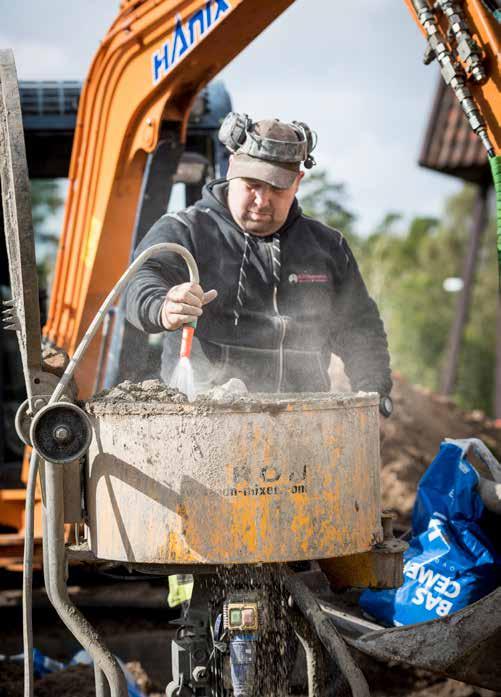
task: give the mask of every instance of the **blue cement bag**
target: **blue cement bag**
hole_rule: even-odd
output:
[[[495,589],[501,582],[501,550],[496,548],[497,541],[488,536],[485,521],[490,514],[484,510],[484,505],[476,489],[479,481],[477,472],[466,457],[470,441],[443,442],[438,454],[420,480],[412,518],[413,536],[404,557],[404,584],[396,590],[364,590],[359,601],[362,608],[384,624],[398,626],[428,621],[446,616],[474,602]]]
[[[50,673],[65,669],[65,664],[45,656],[42,652],[35,648],[33,648],[33,673],[36,678],[42,677]],[[23,654],[20,654],[20,659],[24,660]]]

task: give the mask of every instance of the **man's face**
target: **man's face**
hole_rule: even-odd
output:
[[[242,229],[251,234],[262,237],[274,234],[285,222],[304,173],[299,172],[292,186],[287,189],[276,188],[262,181],[246,178],[237,178],[229,180],[228,205],[231,213],[235,221]]]

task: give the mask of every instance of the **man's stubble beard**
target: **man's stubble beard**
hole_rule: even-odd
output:
[[[253,219],[248,213],[243,220],[243,229],[250,234],[253,234],[257,236],[268,236],[272,235],[277,231],[279,227],[273,217],[271,212],[271,218],[261,221]]]

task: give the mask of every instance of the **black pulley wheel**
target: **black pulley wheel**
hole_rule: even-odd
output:
[[[55,464],[66,464],[79,458],[88,450],[92,436],[91,424],[85,412],[73,403],[59,402],[42,408],[34,417],[30,431],[30,439],[33,447],[43,459]]]

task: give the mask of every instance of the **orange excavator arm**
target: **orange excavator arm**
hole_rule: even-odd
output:
[[[441,2],[444,12],[438,7],[433,7],[433,14],[445,45],[451,52],[468,77],[467,86],[486,126],[486,130],[495,155],[501,155],[501,22],[495,18],[493,10],[489,10],[483,0],[464,0],[460,2]],[[454,35],[447,17],[447,12],[452,12],[455,6],[463,13],[472,38],[479,50],[479,59],[485,70],[485,77],[477,82],[472,74],[472,65],[467,46],[462,44],[462,52],[456,53],[457,39]],[[423,3],[412,0],[404,0],[408,9],[424,36],[428,34],[419,17],[415,7]],[[431,7],[434,3],[429,0],[425,3]],[[460,36],[460,41],[465,39]]]
[[[146,0],[142,1],[122,0],[119,15],[99,47],[83,89],[79,107],[69,178],[69,189],[45,335],[47,339],[72,354],[103,300],[125,269],[129,260],[132,235],[147,155],[156,149],[162,121],[178,123],[181,143],[185,138],[188,118],[195,96],[212,78],[282,12],[291,4],[293,0]],[[99,342],[94,340],[79,366],[76,377],[81,398],[89,396],[93,386],[99,350]]]

